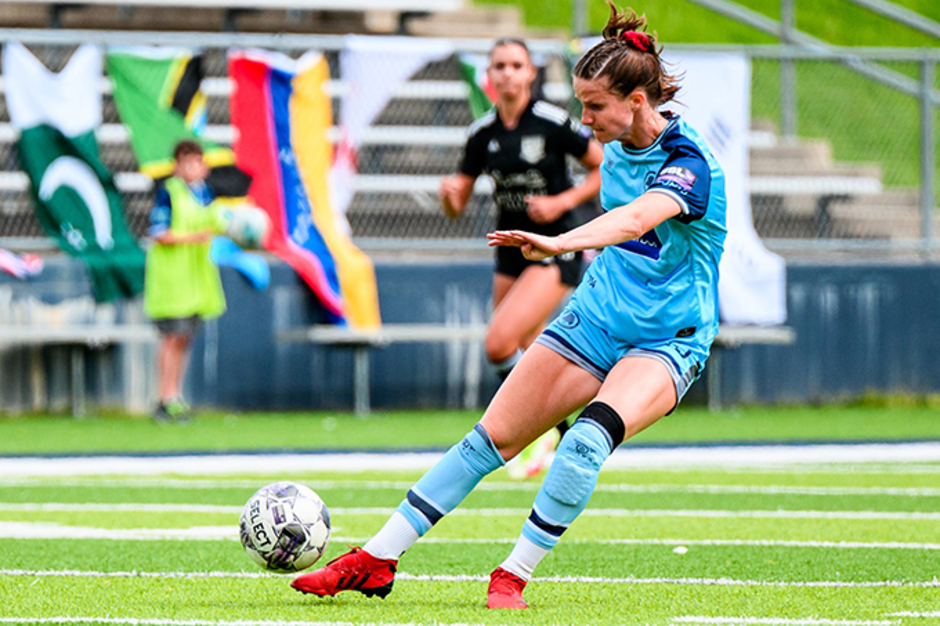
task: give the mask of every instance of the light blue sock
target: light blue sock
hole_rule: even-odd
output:
[[[563,437],[544,481],[535,499],[532,511],[522,530],[522,536],[541,548],[550,549],[556,545],[562,534],[584,509],[596,485],[600,468],[615,447],[608,432],[594,421],[579,418]]]
[[[455,508],[475,487],[483,477],[502,466],[506,463],[483,428],[479,423],[417,482],[397,509],[421,537],[446,514]]]

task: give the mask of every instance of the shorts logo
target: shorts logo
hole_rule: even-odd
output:
[[[534,135],[532,136],[523,136],[521,140],[520,151],[520,158],[528,163],[535,164],[542,160],[545,155],[545,138],[541,135]]]
[[[678,166],[671,166],[662,169],[657,177],[655,182],[687,192],[691,191],[697,178],[696,175],[686,168]]]
[[[580,317],[574,310],[566,310],[561,313],[558,318],[557,323],[561,328],[570,329],[577,327],[580,323]]]

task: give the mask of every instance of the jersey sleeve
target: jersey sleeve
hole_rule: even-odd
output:
[[[565,153],[569,154],[578,159],[582,158],[586,153],[589,146],[591,135],[591,131],[582,125],[575,119],[568,117],[564,123],[560,126],[558,131],[560,140],[560,144]]]
[[[661,193],[673,198],[680,206],[682,213],[675,218],[679,221],[688,224],[705,216],[710,197],[711,177],[711,169],[702,152],[692,142],[684,142],[674,148],[646,192]]]
[[[162,186],[157,189],[154,207],[150,212],[148,234],[151,237],[157,237],[170,230],[172,215],[172,210],[169,192]]]
[[[480,176],[483,172],[485,164],[485,147],[483,138],[480,133],[476,133],[469,136],[466,143],[462,160],[458,172],[474,178]]]

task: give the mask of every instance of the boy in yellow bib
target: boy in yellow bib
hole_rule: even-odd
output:
[[[161,422],[190,420],[190,410],[182,398],[182,385],[186,372],[188,351],[200,321],[217,317],[224,313],[226,305],[218,268],[210,257],[211,240],[218,231],[220,218],[214,194],[205,181],[209,171],[200,146],[194,141],[180,141],[174,149],[175,172],[158,191],[148,233],[153,242],[147,253],[145,276],[144,305],[145,313],[154,320],[161,336],[157,357],[160,401],[154,413],[154,419]]]

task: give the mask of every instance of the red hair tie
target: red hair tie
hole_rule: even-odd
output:
[[[652,46],[650,38],[646,33],[637,31],[625,31],[621,33],[621,38],[631,48],[644,52],[649,52]]]

